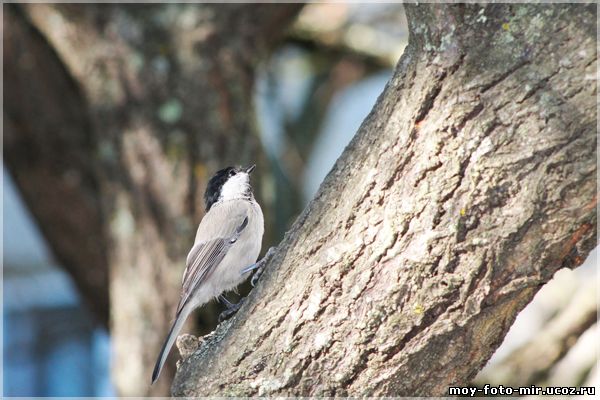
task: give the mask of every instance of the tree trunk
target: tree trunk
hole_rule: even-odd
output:
[[[5,158],[12,175],[58,259],[69,271],[101,321],[108,321],[110,300],[110,325],[114,351],[113,370],[118,393],[124,396],[160,395],[168,393],[169,379],[163,378],[150,388],[151,371],[178,301],[182,268],[203,210],[202,194],[209,174],[227,164],[259,163],[259,170],[266,170],[254,124],[252,92],[255,67],[279,38],[301,5],[186,4],[122,5],[26,4],[6,8],[5,49]]]
[[[411,41],[383,94],[300,218],[296,222],[267,265],[265,274],[238,314],[202,340],[199,348],[181,363],[172,390],[176,396],[362,396],[447,395],[449,385],[467,385],[498,347],[517,314],[557,269],[578,267],[596,244],[596,7],[592,5],[406,5]]]

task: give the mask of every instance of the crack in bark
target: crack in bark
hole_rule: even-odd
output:
[[[479,92],[484,95],[485,93],[499,84],[504,81],[524,66],[529,65],[529,61],[525,60],[521,60],[515,64],[515,65],[508,69],[497,77],[487,84],[481,86]]]
[[[437,97],[440,93],[442,89],[442,83],[448,72],[443,71],[440,77],[436,79],[436,81],[426,94],[424,99],[421,104],[420,108],[417,112],[415,118],[415,125],[417,125],[421,122],[426,119],[427,115],[432,108],[435,101]]]
[[[516,101],[518,104],[522,104],[536,93],[545,88],[548,82],[555,76],[559,73],[561,69],[559,68],[546,77],[540,80],[530,89],[526,92],[522,98]]]
[[[448,306],[453,303],[458,295],[455,291],[452,297],[444,300],[425,312],[419,324],[414,326],[404,335],[402,337],[398,344],[387,349],[383,354],[383,358],[381,363],[385,363],[398,354],[415,338],[421,333],[425,333],[429,327],[431,327],[444,313],[448,311]]]

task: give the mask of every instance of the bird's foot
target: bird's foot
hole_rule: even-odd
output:
[[[231,302],[222,294],[218,296],[218,301],[224,304],[228,309],[234,307],[235,305],[235,304]]]
[[[250,281],[252,287],[255,287],[259,279],[262,274],[264,269],[263,266],[260,266],[255,272],[252,277]]]
[[[259,261],[245,268],[240,272],[243,274],[251,271],[255,271],[255,272],[251,279],[251,284],[254,288],[258,280],[262,274],[264,267],[266,263],[272,256],[274,252],[275,248],[271,246],[263,258]]]
[[[232,303],[226,299],[223,295],[220,295],[219,298],[226,306],[228,308],[220,314],[218,318],[218,322],[220,323],[224,321],[234,315],[241,307],[245,299],[245,298],[239,299],[241,300],[237,303]]]

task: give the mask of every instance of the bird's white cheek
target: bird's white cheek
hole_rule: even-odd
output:
[[[238,174],[227,181],[223,186],[221,194],[223,200],[227,200],[239,198],[243,196],[247,189],[248,185],[248,181],[247,177],[242,174]]]

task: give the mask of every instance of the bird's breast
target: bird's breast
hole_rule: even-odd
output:
[[[222,284],[229,290],[234,288],[247,278],[247,275],[243,275],[239,272],[246,267],[256,262],[261,249],[262,239],[264,232],[264,221],[262,212],[259,205],[254,201],[248,203],[248,223],[238,239],[232,246],[218,267],[217,275],[222,279]]]

